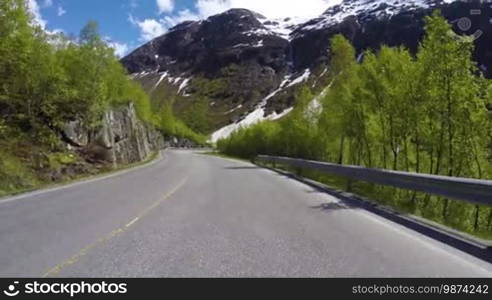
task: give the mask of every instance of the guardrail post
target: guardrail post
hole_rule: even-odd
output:
[[[297,167],[296,169],[295,167],[295,172],[297,176],[302,176],[303,170],[301,167]]]
[[[352,190],[353,180],[352,179],[348,179],[347,181],[347,185],[346,189],[348,193],[349,191],[349,193],[353,191]]]

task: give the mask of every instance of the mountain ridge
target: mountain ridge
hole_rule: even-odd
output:
[[[488,77],[492,75],[489,69],[492,64],[492,50],[486,46],[492,42],[492,32],[490,24],[492,17],[492,7],[479,1],[419,0],[406,1],[356,0],[345,0],[340,4],[329,8],[318,17],[307,21],[287,19],[273,20],[247,9],[233,9],[200,21],[188,21],[175,26],[167,33],[146,44],[121,60],[136,80],[142,82],[148,91],[159,94],[159,90],[165,90],[164,94],[173,95],[175,107],[185,110],[194,97],[201,96],[209,99],[213,132],[218,137],[216,129],[229,132],[228,128],[248,125],[257,121],[284,115],[295,103],[295,94],[301,83],[309,82],[309,87],[319,93],[327,83],[326,72],[330,60],[329,41],[333,35],[341,33],[353,43],[359,55],[367,49],[377,49],[384,44],[390,46],[404,46],[415,52],[423,35],[423,18],[439,8],[445,17],[454,24],[455,31],[461,34],[471,34],[482,27],[482,35],[477,41],[476,61]],[[458,21],[468,17],[472,25],[466,31],[462,30]],[[481,9],[481,15],[470,15],[473,9]]]

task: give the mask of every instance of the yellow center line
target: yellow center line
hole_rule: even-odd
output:
[[[52,268],[42,276],[45,278],[55,276],[60,273],[62,269],[66,267],[74,264],[78,262],[83,256],[87,255],[90,250],[96,247],[104,244],[114,238],[126,232],[129,228],[135,224],[147,215],[161,204],[172,196],[180,189],[184,186],[188,179],[188,177],[186,177],[173,190],[166,194],[157,201],[150,206],[145,209],[139,214],[134,218],[126,225],[113,231],[107,235],[99,239],[85,247],[68,259],[59,264]]]

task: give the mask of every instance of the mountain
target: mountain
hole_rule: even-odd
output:
[[[377,49],[383,44],[390,46],[397,46],[402,45],[414,51],[416,50],[423,35],[424,16],[431,14],[435,9],[440,9],[444,17],[454,24],[454,28],[457,33],[470,35],[474,34],[481,35],[477,40],[477,50],[476,57],[479,62],[485,66],[491,66],[491,60],[492,50],[489,46],[492,38],[492,9],[486,1],[418,0],[392,0],[388,1],[380,0],[345,0],[342,4],[330,8],[319,17],[297,27],[291,36],[294,52],[302,54],[294,57],[299,67],[311,66],[319,61],[328,62],[329,37],[340,32],[350,39],[359,52],[368,49]],[[492,75],[487,68],[487,75]]]
[[[184,111],[192,104],[193,98],[189,95],[204,97],[210,100],[212,129],[219,128],[248,115],[266,96],[279,87],[284,80],[294,72],[289,41],[279,33],[273,31],[266,26],[275,27],[277,23],[271,23],[262,15],[243,9],[233,9],[222,14],[211,17],[203,21],[183,23],[173,28],[166,34],[141,47],[122,60],[127,68],[159,102],[164,97],[175,98],[175,109],[179,113]],[[285,106],[292,106],[294,98],[285,99]]]
[[[165,34],[151,41],[124,58],[122,62],[136,80],[142,83],[158,106],[170,100],[178,114],[185,113],[197,98],[206,98],[211,108],[207,115],[212,126],[207,130],[214,132],[213,140],[226,135],[242,125],[247,125],[266,118],[277,119],[288,113],[295,102],[295,91],[306,81],[316,92],[320,92],[327,83],[326,73],[330,58],[329,41],[334,34],[342,33],[353,43],[359,54],[368,49],[377,49],[382,45],[396,46],[403,45],[415,52],[423,35],[424,16],[431,14],[435,9],[440,9],[445,17],[454,24],[455,32],[463,34],[476,34],[476,61],[488,77],[492,77],[492,47],[492,7],[484,1],[414,0],[345,0],[339,5],[328,8],[321,16],[311,20],[303,20],[292,18],[273,20],[254,12],[244,9],[233,9],[202,21],[189,21],[178,25]]]

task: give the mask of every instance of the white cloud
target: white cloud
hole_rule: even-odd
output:
[[[50,7],[53,5],[53,0],[44,0],[43,7],[43,8]]]
[[[269,18],[275,18],[298,17],[306,18],[311,17],[317,17],[329,7],[342,2],[342,0],[267,0],[196,0],[195,6],[199,16],[203,18],[219,13],[220,13],[232,8],[244,8],[249,9],[264,15]]]
[[[43,19],[42,14],[41,16],[40,8],[36,0],[28,0],[27,3],[28,8],[33,17],[33,20],[35,24],[40,26],[44,29],[46,27],[47,21]]]
[[[164,13],[164,15],[158,19],[146,19],[143,21],[136,20],[130,15],[129,21],[140,28],[141,34],[140,41],[147,41],[163,34],[170,28],[184,21],[193,20],[205,19],[211,16],[228,10],[232,8],[245,8],[259,13],[273,19],[279,18],[296,17],[302,19],[313,18],[322,14],[325,10],[334,5],[339,4],[343,0],[195,0],[193,10],[185,9],[172,13],[174,10],[174,0],[157,0],[160,14]]]
[[[174,9],[174,0],[156,0],[159,11],[159,13],[169,13],[173,11]]]
[[[293,17],[301,18],[312,18],[317,17],[322,14],[325,10],[334,5],[341,3],[342,0],[257,0],[196,0],[194,5],[196,13],[192,13],[188,10],[181,11],[176,14],[167,16],[163,19],[169,25],[173,23],[175,24],[185,20],[184,17],[186,17],[190,20],[203,19],[213,15],[218,14],[233,8],[245,8],[259,13],[273,19]]]
[[[173,27],[174,26],[185,21],[192,21],[201,19],[200,15],[195,14],[188,9],[185,9],[180,11],[176,14],[172,16],[166,16],[161,19],[160,22],[162,24],[167,28]]]
[[[47,34],[51,35],[55,35],[60,33],[64,33],[64,30],[56,28],[52,29],[48,29],[47,27],[47,23],[48,23],[43,17],[41,13],[41,8],[44,8],[49,7],[53,5],[53,1],[51,0],[44,0],[42,3],[41,0],[27,0],[26,2],[28,10],[32,16],[32,21],[34,25],[37,25],[41,27]],[[41,3],[41,7],[40,5],[39,3]]]
[[[112,41],[108,41],[110,42],[107,42],[110,47],[114,49],[115,53],[116,56],[120,57],[120,58],[125,56],[128,52],[129,51],[129,47],[127,44],[123,43],[116,42]]]
[[[178,12],[172,16],[165,16],[159,20],[155,19],[147,19],[141,20],[137,19],[130,14],[128,19],[133,25],[137,26],[140,30],[140,36],[139,40],[142,42],[146,42],[162,35],[167,32],[168,29],[182,22],[190,20],[198,20],[200,16],[198,16],[187,9],[185,9]]]
[[[64,15],[65,13],[66,15],[66,11],[62,6],[58,6],[57,13],[57,14],[59,17]]]
[[[167,29],[163,24],[156,20],[152,19],[146,19],[142,21],[135,19],[130,13],[129,17],[129,21],[140,29],[141,32],[140,41],[144,42],[147,41],[151,40],[165,33]]]

